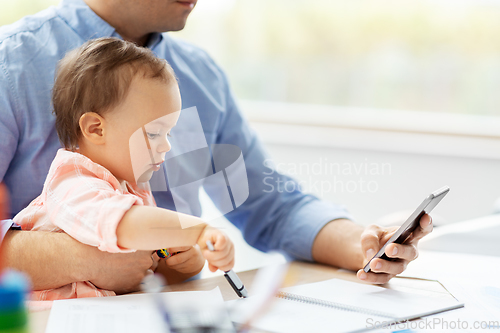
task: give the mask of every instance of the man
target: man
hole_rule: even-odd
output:
[[[6,186],[2,183],[0,183],[0,220],[3,220],[8,218],[8,210],[9,202],[7,190]],[[1,225],[0,226],[0,246],[1,244],[1,236],[7,232],[7,229],[11,226],[6,223],[5,223]],[[0,261],[1,263],[1,259],[0,257]]]
[[[0,183],[0,220],[6,219],[8,214],[7,215],[8,207],[7,209],[8,204],[8,200],[7,191],[5,185],[2,183]],[[1,251],[1,238],[0,240],[0,275],[3,270],[3,263]],[[9,226],[7,225],[2,224],[1,226],[0,224],[0,235],[2,235],[8,230],[2,230],[5,228]]]
[[[396,229],[372,226],[364,228],[351,222],[349,214],[341,207],[324,202],[298,191],[267,191],[263,179],[269,184],[268,168],[263,164],[266,157],[261,144],[240,113],[224,73],[204,51],[161,32],[182,30],[197,0],[84,0],[64,0],[59,7],[49,9],[0,30],[0,165],[0,177],[8,186],[12,196],[11,212],[15,214],[40,193],[49,166],[59,146],[50,105],[50,94],[57,61],[68,51],[77,47],[92,38],[113,36],[122,38],[152,49],[154,53],[168,61],[178,77],[184,109],[197,106],[207,144],[229,144],[238,146],[242,151],[249,183],[249,197],[241,206],[225,216],[240,229],[250,245],[262,250],[281,249],[296,259],[311,260],[357,271],[385,242]],[[111,254],[78,243],[66,235],[9,230],[4,239],[4,254],[8,265],[27,272],[32,278],[35,289],[46,289],[77,281],[91,280],[97,287],[123,292],[134,289],[150,267],[158,264],[147,253]],[[397,261],[375,260],[371,265],[373,273],[358,272],[359,279],[374,283],[384,283],[404,270],[408,262],[417,257],[417,241],[433,229],[430,217],[424,216],[409,245],[390,245],[385,252]],[[175,209],[171,192],[155,192],[156,203],[163,208]],[[192,215],[199,215],[201,211],[197,194],[183,198]],[[217,205],[221,189],[206,183],[204,188]],[[294,180],[274,172],[271,180],[278,185]]]

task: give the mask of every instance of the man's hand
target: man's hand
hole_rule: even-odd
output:
[[[7,219],[8,217],[9,205],[8,194],[6,186],[2,183],[0,183],[0,220]],[[0,242],[1,244],[1,239]]]
[[[203,268],[205,261],[198,246],[188,246],[184,247],[169,248],[168,251],[171,253],[178,253],[164,260],[168,267],[180,273],[190,275],[188,276],[193,276],[199,273]]]
[[[139,285],[144,276],[156,268],[157,260],[152,260],[151,251],[139,251],[132,253],[120,253],[114,254],[101,251],[95,247],[83,244],[64,233],[59,233],[39,231],[31,231],[9,230],[6,235],[2,247],[3,256],[7,266],[27,273],[31,279],[34,290],[40,290],[56,288],[73,282],[84,281],[90,281],[100,288],[122,293],[138,290]]]
[[[0,220],[7,219],[8,217],[8,208],[9,204],[8,199],[8,195],[6,187],[3,183],[0,183]],[[3,259],[1,251],[0,252],[0,273],[3,269]],[[3,238],[3,234],[0,239],[0,251],[1,249]]]
[[[312,255],[315,261],[350,270],[358,270],[364,266],[392,235],[399,227],[392,227],[386,228],[371,226],[365,228],[345,219],[339,219],[330,222],[319,232],[313,244]],[[411,237],[404,245],[392,244],[386,248],[386,256],[397,259],[396,261],[390,261],[379,259],[373,261],[370,266],[373,271],[367,274],[360,270],[357,274],[360,279],[367,282],[380,284],[385,283],[405,269],[408,263],[418,257],[417,244],[420,239],[431,232],[433,227],[430,216],[424,215],[420,221],[420,226],[414,232]],[[396,248],[398,253],[393,254]]]
[[[155,255],[153,256],[150,251],[137,251],[133,253],[110,253],[101,251],[96,248],[90,248],[87,253],[90,257],[85,262],[87,264],[87,273],[91,282],[99,288],[114,291],[118,294],[121,294],[140,290],[139,286],[144,277],[148,274],[152,274],[157,267],[159,258]],[[97,251],[92,251],[94,249]]]
[[[387,282],[393,277],[403,272],[409,263],[418,257],[418,252],[417,245],[419,240],[431,232],[433,228],[431,216],[425,214],[420,220],[420,224],[407,241],[403,244],[391,244],[387,246],[385,253],[388,257],[396,260],[390,261],[378,258],[373,260],[370,264],[371,272],[365,273],[361,268],[357,273],[358,278],[364,281],[376,284],[382,284]],[[364,256],[363,265],[367,263],[400,227],[394,227],[382,228],[375,225],[371,225],[366,228],[361,236],[361,251]]]
[[[197,274],[204,268],[205,261],[198,246],[194,246],[167,248],[170,253],[180,252],[166,259],[160,259],[156,272],[164,276],[168,284],[173,284],[180,283]]]

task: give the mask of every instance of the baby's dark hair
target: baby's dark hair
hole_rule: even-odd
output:
[[[60,141],[65,148],[73,151],[77,148],[81,133],[79,122],[82,115],[88,112],[93,112],[102,115],[122,102],[126,96],[131,83],[134,77],[139,74],[146,78],[158,80],[168,84],[177,80],[171,67],[165,60],[157,58],[150,50],[117,38],[99,38],[87,42],[80,47],[70,52],[59,62],[52,97],[52,101],[56,118],[56,128]]]

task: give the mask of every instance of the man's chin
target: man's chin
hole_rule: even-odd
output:
[[[180,31],[184,29],[186,25],[189,14],[188,12],[187,14],[181,15],[183,16],[176,17],[168,21],[165,21],[165,25],[161,26],[157,31],[159,32]]]
[[[182,22],[184,23],[181,23],[173,25],[171,24],[167,27],[163,29],[162,28],[162,32],[173,32],[180,31],[184,29],[186,24],[186,21]]]

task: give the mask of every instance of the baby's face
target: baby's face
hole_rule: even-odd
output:
[[[168,138],[172,129],[177,123],[181,108],[181,100],[179,90],[176,82],[165,84],[157,80],[136,77],[132,82],[124,102],[106,115],[106,154],[107,169],[120,180],[125,180],[131,183],[148,182],[154,171],[159,170],[166,154],[171,148]]]

